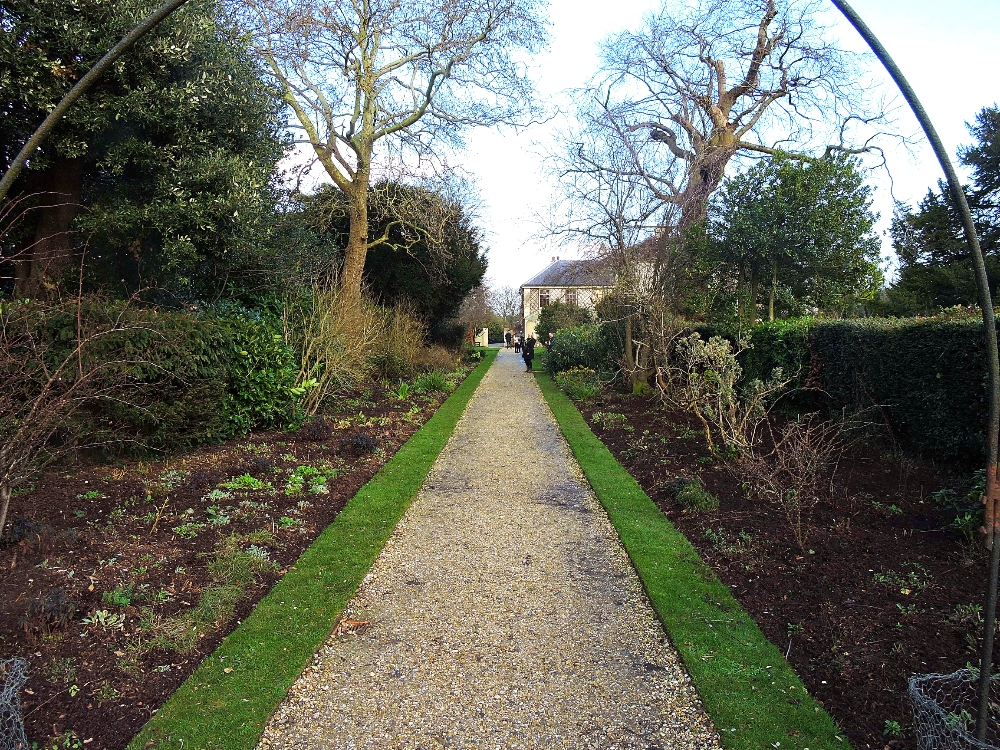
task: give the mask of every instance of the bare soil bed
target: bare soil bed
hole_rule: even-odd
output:
[[[0,551],[0,657],[26,657],[31,675],[22,698],[27,735],[41,746],[123,748],[160,705],[246,615],[348,501],[437,409],[445,393],[416,394],[402,400],[377,386],[339,401],[336,408],[294,433],[271,431],[157,460],[92,463],[52,469],[11,502],[12,538]]]
[[[916,748],[906,681],[915,673],[948,672],[978,661],[981,605],[985,589],[986,558],[950,530],[930,494],[944,486],[964,490],[961,479],[871,446],[855,448],[842,458],[834,478],[832,500],[818,507],[813,517],[805,552],[798,547],[781,508],[749,500],[739,480],[724,463],[710,457],[698,423],[692,415],[667,409],[654,397],[606,393],[595,401],[578,404],[595,432],[673,522],[683,531],[768,637],[784,653],[810,690],[848,734],[854,748]],[[671,497],[670,485],[680,476],[697,477],[721,500],[719,510],[701,514],[685,511]],[[624,414],[624,419],[593,419],[596,412]]]

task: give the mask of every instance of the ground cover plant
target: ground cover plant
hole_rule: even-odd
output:
[[[361,487],[430,416],[473,365],[432,378],[402,401],[377,384],[330,400],[320,416],[296,431],[260,431],[236,440],[162,458],[54,466],[11,500],[9,535],[0,549],[0,657],[22,656],[29,660],[30,677],[22,700],[28,737],[41,744],[75,742],[103,748],[122,748],[195,668],[248,613]]]
[[[739,461],[728,461],[708,449],[699,420],[690,413],[664,407],[657,397],[631,395],[608,388],[599,396],[578,404],[591,428],[693,546],[803,680],[807,689],[841,726],[853,748],[916,748],[905,681],[913,674],[952,671],[978,659],[985,560],[974,544],[977,518],[975,479],[920,463],[894,449],[890,441],[847,446],[821,482],[812,484],[810,506],[796,521],[786,504],[764,497],[748,485],[754,480]],[[681,491],[696,479],[719,503],[695,503]],[[799,440],[810,423],[776,422],[776,436]],[[797,476],[808,485],[809,470],[792,467],[783,480]],[[616,424],[607,424],[605,414],[623,415]],[[791,488],[777,485],[769,489],[780,494]]]

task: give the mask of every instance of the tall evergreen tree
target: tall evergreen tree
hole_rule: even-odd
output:
[[[18,186],[23,207],[32,207],[2,246],[19,294],[33,296],[52,292],[74,265],[74,253],[86,243],[88,278],[123,292],[152,284],[183,300],[217,296],[243,272],[259,266],[275,202],[274,167],[284,152],[278,98],[263,84],[255,57],[234,29],[223,22],[215,0],[194,0],[139,43],[78,103],[29,166]],[[49,109],[88,68],[152,6],[145,0],[112,3],[90,0],[69,4],[56,0],[0,0],[0,100],[3,155],[8,161]]]

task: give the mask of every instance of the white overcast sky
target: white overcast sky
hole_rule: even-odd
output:
[[[971,142],[965,125],[979,110],[1000,100],[1000,0],[853,0],[852,5],[893,56],[916,91],[954,160],[957,146]],[[547,265],[553,255],[573,257],[572,249],[544,246],[532,238],[538,231],[532,217],[551,203],[553,189],[540,169],[540,154],[549,145],[553,124],[532,127],[518,133],[481,130],[470,134],[467,149],[454,158],[476,178],[484,203],[481,223],[487,234],[490,261],[488,275],[494,284],[518,286]],[[638,28],[644,13],[660,5],[660,0],[550,0],[551,46],[534,63],[539,94],[551,99],[564,90],[582,85],[597,67],[597,42],[617,30]],[[896,197],[914,204],[942,174],[929,147],[919,146],[913,156],[902,150],[887,154]],[[834,34],[847,49],[863,49],[863,41],[832,7],[828,19]],[[892,209],[886,180],[876,180],[876,209],[881,215],[880,232],[887,228]],[[901,130],[916,134],[917,125],[904,107]]]

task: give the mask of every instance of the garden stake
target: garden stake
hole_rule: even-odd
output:
[[[990,402],[987,435],[988,456],[986,493],[983,499],[985,520],[984,531],[986,545],[990,550],[990,565],[979,677],[978,704],[975,733],[978,740],[983,741],[986,733],[989,707],[989,694],[996,611],[998,574],[1000,570],[1000,544],[995,544],[998,504],[1000,497],[997,481],[998,443],[1000,408],[1000,367],[994,313],[982,252],[966,197],[948,154],[935,129],[913,90],[885,48],[849,4],[841,0],[831,0],[869,45],[899,88],[925,133],[946,176],[954,204],[959,213],[974,268],[979,302],[983,317],[990,390]]]
[[[27,142],[7,169],[0,181],[0,202],[6,196],[24,166],[45,139],[79,97],[97,81],[109,67],[137,41],[188,0],[168,0],[142,21],[99,60],[72,88],[49,114]]]

